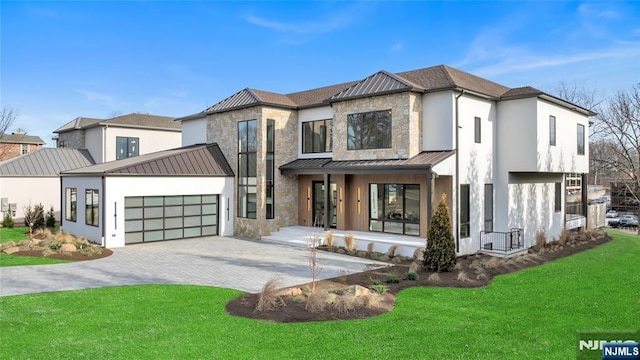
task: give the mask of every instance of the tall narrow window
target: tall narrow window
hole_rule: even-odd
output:
[[[275,121],[271,119],[267,119],[267,142],[266,165],[266,219],[274,219],[274,182],[275,168],[274,164],[275,142],[274,134],[275,126]]]
[[[87,189],[85,192],[85,222],[87,225],[98,226],[99,224],[99,190],[95,189]]]
[[[549,145],[554,146],[556,145],[556,120],[555,116],[550,115],[549,118]]]
[[[559,212],[562,211],[562,183],[558,181],[555,185],[554,207],[555,212]]]
[[[475,143],[481,143],[481,118],[479,117],[475,117],[474,120],[474,131]]]
[[[116,160],[132,157],[139,156],[139,138],[135,137],[116,137]]]
[[[29,144],[21,144],[21,154],[25,154],[29,152]]]
[[[464,184],[460,186],[460,237],[464,238],[470,236],[470,184]]]
[[[242,217],[255,219],[257,215],[257,120],[238,121],[238,175],[237,216]]]
[[[306,122],[302,123],[302,135],[303,153],[313,153],[332,152],[332,127],[333,121],[331,118],[326,120],[321,120]]]
[[[578,155],[584,155],[585,153],[585,129],[584,125],[578,123],[577,128],[577,151]]]
[[[77,188],[65,188],[65,220],[75,222],[77,217]]]
[[[485,184],[484,189],[484,205],[485,203],[484,212],[484,231],[490,232],[493,231],[493,212],[494,208],[493,199],[493,184]]]

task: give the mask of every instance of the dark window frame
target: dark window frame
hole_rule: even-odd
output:
[[[585,155],[585,126],[582,124],[577,124],[577,154],[580,155]]]
[[[71,188],[67,187],[65,190],[65,221],[76,222],[77,220],[77,188]]]
[[[557,212],[561,212],[562,210],[562,182],[557,182],[555,183],[554,194],[554,211]]]
[[[267,119],[267,141],[266,164],[265,168],[266,173],[265,180],[265,201],[266,219],[275,219],[275,193],[274,195],[275,186],[275,120],[271,119]]]
[[[237,122],[238,138],[238,161],[237,188],[238,192],[237,199],[237,217],[253,219],[257,219],[257,148],[258,122],[255,118],[251,120],[245,120]],[[255,198],[251,199],[252,194]]]
[[[116,160],[124,159],[132,157],[135,157],[139,155],[139,148],[140,144],[139,137],[132,137],[116,136]],[[121,150],[125,150],[122,153]]]
[[[470,230],[470,184],[460,184],[460,198],[459,231],[460,237],[462,238],[471,237]]]
[[[420,202],[420,184],[378,183],[369,183],[368,191],[369,203],[369,231],[378,231],[372,229],[372,221],[381,223],[383,233],[400,234],[410,236],[420,236],[420,209],[422,204]],[[402,213],[397,215],[400,217],[390,216],[386,209],[388,205],[386,201],[389,197],[390,186],[395,186],[396,197],[400,192],[402,195]],[[407,190],[417,190],[417,198],[418,200],[417,213],[413,213],[410,220],[407,211]],[[377,187],[382,186],[382,194],[378,193],[378,198],[382,197],[382,208],[378,208],[379,216],[375,218],[372,215],[372,206],[374,202],[379,203],[377,199],[372,199],[371,194],[371,189],[375,186]],[[387,231],[386,223],[401,224],[402,228],[402,232]],[[407,224],[412,225],[418,225],[418,234],[407,234]]]
[[[301,130],[302,134],[302,154],[319,153],[325,153],[333,151],[332,147],[333,143],[332,139],[333,133],[333,119],[324,119],[320,120],[317,120],[302,122]],[[317,125],[320,131],[317,136],[315,131]],[[310,150],[307,146],[308,143],[310,146]]]
[[[550,114],[549,119],[549,145],[552,146],[556,146],[557,142],[556,119],[556,117]]]
[[[481,143],[481,118],[479,117],[474,117],[474,137],[475,143]]]
[[[85,189],[85,224],[91,226],[99,227],[100,211],[100,202],[99,189]],[[90,216],[86,215],[90,214]]]
[[[493,231],[493,220],[494,202],[493,198],[494,194],[493,188],[493,184],[485,184],[484,187],[484,231],[491,232]]]
[[[347,150],[358,150],[379,149],[392,148],[392,112],[390,109],[384,110],[347,114]]]

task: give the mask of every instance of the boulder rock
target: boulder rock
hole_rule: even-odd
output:
[[[4,253],[8,254],[12,254],[17,252],[21,250],[20,249],[18,246],[15,246],[8,248],[4,250]]]
[[[301,295],[303,292],[301,288],[295,287],[296,288],[291,288],[285,289],[282,291],[280,295],[283,296],[289,296],[293,297]]]
[[[355,285],[354,288],[354,296],[356,297],[370,295],[371,293],[370,289],[367,288],[359,285]]]
[[[77,250],[76,246],[73,244],[71,244],[65,243],[61,245],[61,250],[64,252],[76,252]]]

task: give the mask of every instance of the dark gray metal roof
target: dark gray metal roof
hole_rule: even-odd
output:
[[[446,159],[455,153],[455,151],[426,151],[408,159],[387,159],[365,160],[356,160],[334,161],[330,159],[323,158],[315,159],[299,159],[283,165],[280,168],[281,173],[285,175],[308,174],[348,174],[365,173],[369,174],[380,173],[414,173],[422,170],[426,170]]]
[[[401,78],[385,71],[379,71],[379,72],[366,78],[363,80],[339,93],[332,96],[329,100],[331,102],[376,95],[415,90],[423,91],[423,89],[407,80]]]
[[[46,177],[57,176],[64,171],[89,166],[95,163],[88,150],[84,150],[65,148],[44,148],[0,162],[0,176],[5,177]]]
[[[23,133],[19,133],[5,134],[7,133],[0,135],[0,143],[34,144],[41,145],[45,142],[38,136],[27,135]]]
[[[89,125],[95,123],[102,121],[100,119],[79,117],[70,121],[52,132],[56,133],[60,133],[68,131],[80,129]]]
[[[60,175],[64,176],[100,176],[104,175],[157,176],[235,176],[224,155],[217,144],[212,144],[200,144],[142,155],[136,157],[113,161],[65,172]]]

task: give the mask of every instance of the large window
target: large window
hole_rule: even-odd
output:
[[[585,129],[584,125],[578,123],[577,128],[577,151],[578,155],[584,155],[585,153]]]
[[[257,120],[238,121],[238,192],[237,217],[251,218],[255,219],[257,215],[257,173]]]
[[[485,184],[484,191],[484,206],[485,204],[484,213],[484,231],[491,232],[493,231],[493,212],[494,208],[493,199],[493,184]]]
[[[420,187],[416,184],[370,184],[370,231],[376,231],[419,236],[420,220]]]
[[[139,154],[139,138],[133,137],[116,137],[116,160],[123,159],[138,156]]]
[[[328,119],[326,120],[321,120],[306,122],[302,123],[303,132],[302,130],[303,153],[313,153],[332,152],[332,147],[333,119]]]
[[[77,188],[65,188],[65,220],[69,221],[76,222],[77,216]]]
[[[392,129],[391,110],[380,111],[352,114],[348,114],[348,142],[347,144],[348,150],[391,148],[392,140]]]
[[[85,192],[85,222],[87,225],[98,226],[99,224],[99,190],[95,189],[86,189]]]
[[[474,120],[474,135],[475,143],[481,143],[481,118],[479,117],[475,117]]]
[[[464,184],[460,186],[460,237],[464,238],[470,236],[470,184]]]
[[[274,219],[274,183],[275,167],[274,163],[275,143],[274,135],[275,125],[275,121],[271,119],[267,119],[267,142],[266,165],[266,219]]]
[[[555,116],[550,115],[549,118],[549,145],[554,146],[556,145],[556,120]]]

